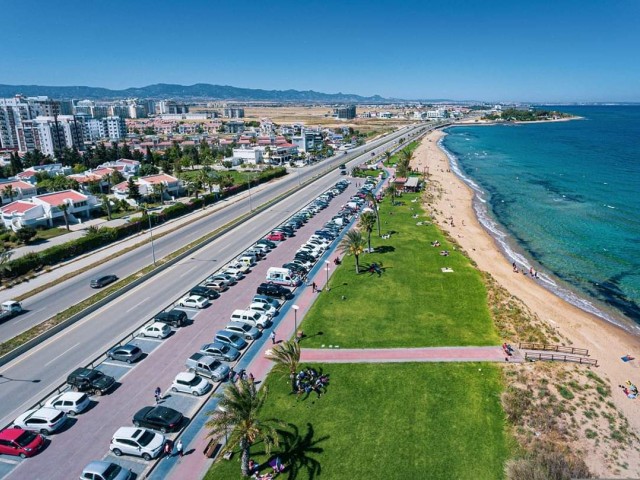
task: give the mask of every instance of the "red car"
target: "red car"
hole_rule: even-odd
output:
[[[284,241],[286,238],[284,234],[280,232],[271,232],[266,238],[267,240],[272,241]]]
[[[37,433],[31,431],[18,428],[8,428],[0,432],[0,454],[18,456],[22,458],[30,457],[36,454],[44,445],[44,437]]]

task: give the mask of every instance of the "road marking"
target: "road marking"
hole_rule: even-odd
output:
[[[135,367],[136,366],[132,364],[120,363],[114,363],[106,361],[105,361],[100,364],[101,365],[106,365],[120,367],[124,368],[131,369]]]
[[[76,344],[74,345],[57,356],[52,359],[47,363],[44,365],[47,366],[55,361],[64,355],[78,346],[78,344]]]
[[[36,310],[27,312],[25,316],[24,314],[21,319],[20,317],[18,321],[17,319],[14,323],[19,323],[27,319],[33,314],[36,314],[46,309],[44,308],[43,308]]]
[[[0,463],[4,463],[12,465],[17,465],[22,462],[17,460],[13,460],[2,457],[0,457]]]
[[[126,313],[128,313],[134,310],[138,307],[146,302],[151,299],[148,297],[139,302],[135,305],[126,311]]]
[[[141,336],[139,337],[135,337],[139,340],[144,341],[142,340],[156,343],[163,343],[163,341],[164,339],[160,339],[155,337],[151,337]],[[165,340],[167,338],[169,337],[165,337]]]

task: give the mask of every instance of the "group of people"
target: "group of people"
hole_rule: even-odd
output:
[[[267,472],[263,474],[260,474],[260,464],[259,464],[251,459],[249,461],[249,473],[252,478],[260,480],[270,480],[274,478],[277,474],[282,473],[286,469],[286,465],[282,463],[279,457],[276,457],[269,460],[268,465],[272,468],[272,472]]]
[[[326,388],[329,380],[327,375],[320,375],[314,368],[309,367],[297,373],[295,380],[295,387],[297,396],[299,396],[306,392],[307,398],[312,392],[316,392],[319,398],[321,394],[326,392]]]
[[[502,345],[503,350],[507,356],[506,360],[508,360],[508,357],[513,355],[514,351],[513,347],[505,342]]]
[[[228,380],[233,383],[237,382],[239,380],[248,380],[252,383],[256,382],[252,373],[247,373],[245,369],[242,369],[236,372],[231,367],[228,374]]]
[[[513,272],[516,273],[520,273],[520,271],[525,275],[527,275],[527,271],[526,268],[522,268],[522,270],[519,269],[515,261],[512,264]],[[538,272],[532,267],[530,267],[528,272],[531,277],[536,279],[540,277],[538,277]]]
[[[438,247],[440,246],[440,242],[436,240],[436,241],[431,242],[431,246],[434,247]]]
[[[632,399],[636,399],[638,395],[638,389],[636,385],[634,384],[629,380],[628,380],[625,385],[619,385],[619,386],[623,391],[628,398]]]
[[[451,253],[447,250],[442,250],[441,252],[440,250],[440,255],[443,256],[449,256],[450,254]]]

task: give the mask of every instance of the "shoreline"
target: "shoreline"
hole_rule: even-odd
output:
[[[637,405],[622,394],[617,386],[627,381],[640,381],[640,363],[638,359],[626,363],[621,360],[622,356],[629,354],[637,357],[640,353],[640,338],[613,324],[575,306],[550,291],[529,276],[514,272],[511,264],[496,241],[480,222],[474,209],[475,192],[454,172],[448,156],[437,143],[447,133],[437,130],[427,135],[415,151],[412,166],[420,171],[427,167],[432,186],[439,186],[440,193],[434,192],[433,205],[425,205],[426,211],[432,214],[434,223],[453,238],[482,271],[487,272],[512,295],[518,298],[544,321],[569,340],[572,346],[589,349],[590,357],[598,360],[600,366],[596,368],[597,373],[606,380],[611,388],[611,400],[626,417],[634,431],[640,430],[640,418],[637,414]]]
[[[551,123],[564,122],[578,120],[584,120],[586,117],[576,116],[562,118],[542,120],[526,121],[505,121],[483,120],[465,121],[453,122],[451,126],[476,126],[515,125],[528,124]]]

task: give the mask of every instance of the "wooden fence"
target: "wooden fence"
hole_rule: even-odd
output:
[[[537,353],[525,352],[525,360],[557,361],[572,362],[589,365],[598,366],[598,362],[596,359],[586,358],[580,356],[559,354]]]
[[[588,356],[589,354],[588,349],[584,349],[572,347],[556,345],[549,345],[538,343],[528,343],[519,343],[519,349],[530,350],[552,351],[561,353],[565,353],[575,355],[579,355]]]

